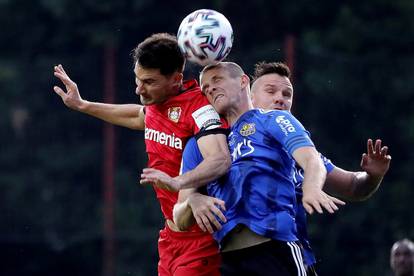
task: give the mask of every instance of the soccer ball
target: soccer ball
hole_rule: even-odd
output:
[[[228,55],[232,47],[233,39],[233,31],[230,23],[224,15],[216,11],[207,9],[201,9],[193,12],[185,17],[181,23],[177,35],[178,43],[180,48],[187,60],[203,66],[220,62]]]

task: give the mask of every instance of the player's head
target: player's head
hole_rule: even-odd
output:
[[[257,108],[286,110],[290,111],[293,99],[293,87],[290,81],[290,71],[287,65],[283,63],[277,62],[268,63],[264,62],[260,62],[255,65],[255,69],[251,91],[251,95],[253,106]]]
[[[244,72],[240,66],[232,62],[222,62],[204,67],[200,75],[200,85],[203,92],[209,101],[220,114],[225,114],[228,110],[237,106],[238,105],[245,105],[247,100],[250,103],[248,96],[249,90],[249,77]]]
[[[411,276],[414,275],[414,243],[407,239],[403,239],[395,242],[391,249],[390,258],[390,264],[395,276],[396,275],[399,276],[407,275]]]
[[[182,84],[183,74],[185,59],[179,48],[176,37],[166,33],[158,33],[149,37],[142,42],[133,50],[134,68],[137,86],[136,90],[136,94],[140,96],[141,102],[145,105],[160,103],[164,101],[173,95],[177,94]]]

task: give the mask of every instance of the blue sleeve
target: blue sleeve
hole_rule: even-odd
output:
[[[331,160],[327,158],[323,155],[320,152],[319,155],[320,153],[320,158],[321,158],[327,171],[327,173],[330,173],[335,167],[335,166],[331,161]]]
[[[295,150],[301,147],[310,146],[314,147],[313,143],[309,136],[309,134],[304,128],[300,122],[290,113],[285,111],[275,111],[272,115],[268,117],[267,127],[266,128],[277,141],[281,143],[284,148],[292,155]]]
[[[201,153],[198,147],[197,140],[193,136],[186,144],[183,152],[181,165],[180,174],[183,174],[191,170],[192,170],[200,164],[203,160],[202,154]]]

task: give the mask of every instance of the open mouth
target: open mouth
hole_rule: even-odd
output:
[[[214,96],[213,102],[214,100],[214,103],[219,99],[223,97],[225,95],[221,94],[218,94],[215,98]]]
[[[278,106],[273,105],[272,108],[274,110],[282,110],[282,111],[287,109],[283,108],[283,106],[277,105]]]

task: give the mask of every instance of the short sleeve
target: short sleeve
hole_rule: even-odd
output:
[[[301,147],[310,146],[314,147],[313,143],[309,136],[309,134],[302,125],[291,113],[284,111],[275,111],[267,118],[266,129],[270,133],[291,155],[297,149]]]

